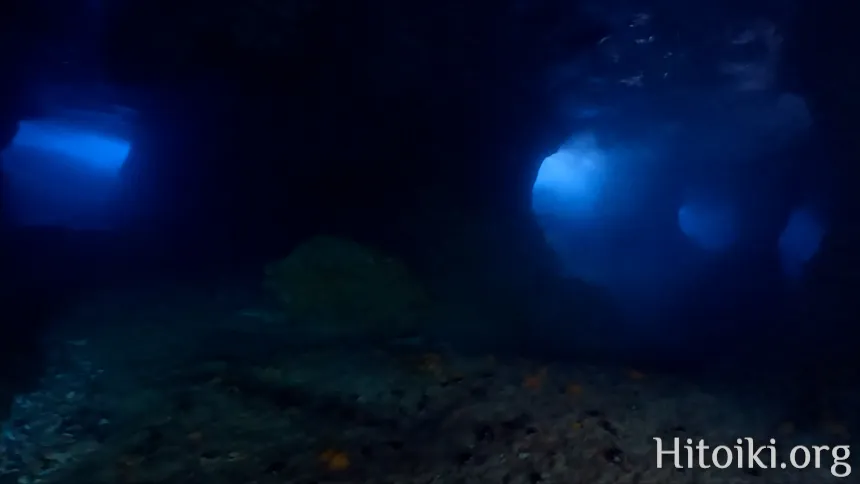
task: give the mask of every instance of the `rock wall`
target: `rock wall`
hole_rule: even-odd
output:
[[[558,120],[545,86],[548,70],[560,60],[576,55],[600,39],[601,29],[582,15],[574,2],[499,3],[481,8],[450,2],[401,3],[384,1],[310,5],[256,2],[170,3],[171,16],[164,16],[158,2],[126,2],[111,11],[106,56],[113,80],[155,92],[162,110],[141,102],[146,140],[128,163],[145,205],[156,205],[162,214],[152,219],[187,244],[253,255],[260,258],[282,255],[305,237],[320,233],[343,235],[400,255],[431,278],[440,272],[457,275],[459,292],[489,287],[490,280],[507,281],[483,299],[488,306],[515,299],[523,304],[515,323],[526,329],[525,315],[547,305],[540,288],[555,277],[552,256],[530,212],[530,190],[540,162],[564,140],[568,128]],[[493,306],[491,319],[512,311]],[[440,278],[438,288],[450,291],[450,279]],[[213,81],[224,88],[201,95]],[[165,115],[184,122],[165,121]]]

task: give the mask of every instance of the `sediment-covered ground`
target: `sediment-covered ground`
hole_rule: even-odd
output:
[[[656,466],[654,437],[704,439],[716,446],[743,437],[778,440],[781,459],[794,444],[849,444],[854,423],[845,418],[823,419],[810,426],[790,420],[780,385],[732,384],[715,378],[697,380],[635,368],[559,364],[504,358],[497,355],[464,355],[415,343],[305,347],[283,334],[259,313],[198,304],[191,309],[145,304],[146,308],[85,310],[75,322],[59,327],[49,339],[49,369],[35,390],[18,396],[4,425],[0,450],[0,483],[127,484],[422,483],[562,484],[637,483],[822,483],[834,480],[826,460],[821,470],[680,470]],[[110,321],[113,316],[131,311],[139,317]],[[98,324],[83,323],[95,313],[103,314]]]

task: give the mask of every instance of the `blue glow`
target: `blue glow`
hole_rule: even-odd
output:
[[[115,134],[123,130],[120,119],[98,111],[58,111],[58,116],[45,119],[22,121],[19,125],[19,130],[9,147],[2,154],[2,167],[8,186],[4,191],[5,203],[10,215],[18,224],[28,226],[59,226],[77,229],[110,229],[120,183],[119,173],[130,152],[130,143]]]
[[[539,170],[533,187],[534,207],[537,212],[551,212],[562,215],[591,215],[596,210],[602,195],[606,180],[606,156],[596,145],[595,139],[591,136],[582,136],[565,145],[555,153],[544,159]]]
[[[118,173],[129,155],[131,145],[125,140],[72,126],[67,126],[59,122],[33,120],[20,122],[18,132],[12,143],[12,147],[30,148],[71,158],[77,161],[86,167],[110,173]]]
[[[798,278],[802,275],[805,264],[816,254],[826,231],[820,217],[811,208],[801,208],[793,211],[779,238],[778,247],[783,270],[788,277]]]
[[[701,248],[710,251],[722,251],[727,249],[735,243],[738,237],[737,223],[734,210],[726,204],[697,202],[684,204],[678,211],[678,224],[683,234]]]

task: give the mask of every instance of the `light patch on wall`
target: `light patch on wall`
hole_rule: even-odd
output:
[[[802,275],[805,264],[817,253],[826,231],[819,215],[811,208],[805,207],[794,210],[780,236],[778,246],[783,271],[789,278],[798,278]]]
[[[692,241],[701,248],[710,251],[719,251],[726,250],[734,244],[738,237],[737,221],[733,208],[728,203],[710,202],[687,202],[678,211],[678,225],[682,232]]]
[[[118,173],[129,155],[131,146],[129,142],[112,136],[55,121],[32,120],[19,122],[19,130],[12,143],[12,147],[20,147],[36,149],[44,152],[74,159],[85,168],[113,174]]]
[[[575,217],[593,215],[601,198],[606,181],[607,170],[605,154],[598,148],[594,136],[587,135],[576,137],[553,154],[543,160],[533,186],[533,207],[538,214],[552,214],[564,217]]]
[[[78,229],[109,228],[120,179],[119,173],[131,150],[130,142],[117,135],[121,119],[100,112],[64,111],[62,116],[20,122],[18,132],[10,145],[2,154],[3,169],[8,186],[4,194],[6,207],[13,220],[21,225],[60,226]]]

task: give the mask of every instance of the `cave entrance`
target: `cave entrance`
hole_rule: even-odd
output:
[[[131,149],[130,124],[134,114],[131,110],[117,106],[91,105],[84,107],[58,107],[47,109],[44,116],[20,121],[17,133],[12,142],[2,153],[2,168],[6,185],[4,189],[4,206],[10,219],[19,226],[57,226],[75,229],[109,229],[114,225],[116,208],[120,186],[120,174]]]
[[[542,160],[532,190],[532,208],[551,248],[557,253],[561,273],[607,290],[633,320],[642,320],[645,313],[658,319],[690,304],[691,294],[706,294],[728,307],[746,297],[735,282],[754,280],[764,296],[776,298],[803,276],[805,266],[814,256],[826,232],[827,178],[813,158],[820,150],[809,135],[809,114],[804,101],[792,95],[743,95],[726,93],[719,104],[697,102],[711,91],[702,88],[681,101],[660,98],[627,107],[618,105],[586,121],[571,122],[577,131],[551,155]]]
[[[549,244],[559,257],[562,273],[617,292],[641,292],[644,286],[642,279],[653,272],[659,272],[654,253],[647,257],[650,248],[656,248],[661,242],[658,238],[671,236],[675,231],[671,221],[667,222],[654,210],[648,211],[642,210],[642,204],[650,201],[637,166],[647,164],[641,155],[627,151],[620,145],[608,142],[590,131],[574,135],[555,152],[543,160],[533,185],[532,198],[533,210]],[[648,213],[654,216],[646,219]]]

